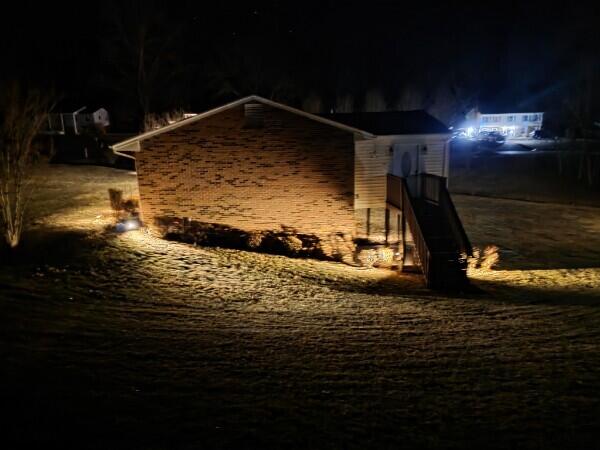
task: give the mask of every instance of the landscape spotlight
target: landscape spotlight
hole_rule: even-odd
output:
[[[137,229],[139,228],[139,221],[135,219],[130,219],[125,222],[125,228],[127,231]]]
[[[126,219],[128,220],[120,221],[116,226],[116,231],[120,233],[133,230],[139,229],[141,225],[139,220],[137,219]]]

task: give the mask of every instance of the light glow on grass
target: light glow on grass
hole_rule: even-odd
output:
[[[517,269],[503,270],[477,269],[468,269],[468,275],[470,280],[476,283],[491,283],[508,288],[516,288],[542,292],[562,292],[566,294],[575,294],[596,295],[600,297],[600,268],[567,268],[563,269],[527,269],[521,270]],[[565,301],[570,297],[567,295]]]

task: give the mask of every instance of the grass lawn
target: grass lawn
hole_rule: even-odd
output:
[[[497,154],[484,154],[475,156],[468,162],[468,149],[457,149],[451,158],[449,184],[450,192],[458,194],[467,194],[488,197],[498,197],[538,202],[545,202],[600,207],[600,190],[599,173],[600,158],[598,151],[594,149],[594,185],[588,186],[585,176],[579,180],[580,155],[564,152],[519,152],[515,154],[502,154],[502,146]],[[559,176],[559,161],[562,161],[562,174]]]
[[[41,187],[31,205],[37,219],[18,252],[0,261],[0,403],[5,419],[0,441],[4,448],[320,448],[328,449],[359,448],[600,448],[600,209],[462,196],[454,197],[468,233],[476,246],[496,245],[501,249],[498,270],[474,270],[469,275],[480,292],[452,297],[426,290],[418,276],[305,259],[296,259],[163,241],[139,231],[116,235],[103,231],[111,218],[106,190],[116,186],[135,194],[135,175],[107,168],[54,166],[40,181]]]

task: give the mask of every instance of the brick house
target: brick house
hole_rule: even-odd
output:
[[[379,244],[396,245],[401,238],[397,217],[387,208],[386,179],[388,173],[404,176],[424,172],[446,177],[448,172],[448,132],[445,126],[423,111],[349,114],[315,115],[256,96],[250,96],[113,145],[115,153],[135,158],[138,177],[142,219],[151,228],[162,217],[187,218],[203,222],[222,224],[249,231],[288,229],[317,236],[327,254],[347,256],[356,238]]]

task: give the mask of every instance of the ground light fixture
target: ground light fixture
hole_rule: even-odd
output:
[[[131,218],[129,219],[123,220],[118,222],[116,226],[116,231],[120,233],[135,230],[140,228],[141,224],[138,218]]]

